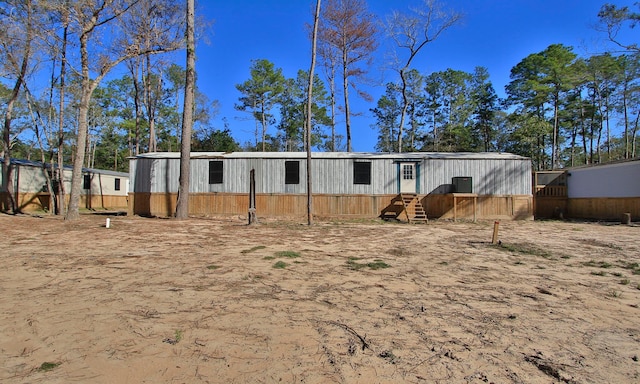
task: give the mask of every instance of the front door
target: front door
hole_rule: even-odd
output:
[[[399,177],[400,179],[400,193],[416,193],[416,167],[415,163],[400,163]]]

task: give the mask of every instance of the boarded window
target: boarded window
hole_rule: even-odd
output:
[[[90,174],[85,174],[83,180],[83,189],[87,189],[87,190],[91,188],[91,178]]]
[[[354,162],[354,184],[360,184],[371,185],[371,162]]]
[[[285,184],[299,184],[300,180],[299,171],[299,161],[285,161]]]
[[[210,161],[209,164],[209,184],[222,184],[223,182],[223,161]]]
[[[115,183],[114,188],[116,191],[120,191],[121,186],[121,182],[120,178],[115,178]]]

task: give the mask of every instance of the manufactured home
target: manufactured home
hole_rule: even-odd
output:
[[[392,154],[370,153],[323,153],[312,153],[311,166],[311,188],[313,196],[313,214],[318,217],[379,217],[394,211],[390,207],[408,196],[414,201],[404,205],[421,205],[425,215],[431,218],[502,218],[527,219],[533,217],[533,205],[530,159],[508,153],[396,153]],[[307,211],[307,164],[306,153],[236,152],[193,152],[190,161],[190,185],[189,214],[197,216],[247,214],[252,170],[254,175],[256,209],[258,217],[289,216],[305,216]],[[130,158],[129,214],[171,217],[175,211],[179,181],[180,153],[147,153]],[[408,220],[411,216],[405,211]]]
[[[129,174],[115,171],[84,168],[80,201],[81,207],[92,209],[126,209],[129,185]],[[13,183],[16,194],[16,201],[22,212],[29,212],[50,209],[51,198],[47,188],[46,174],[52,175],[49,164],[44,165],[40,162],[26,160],[12,159],[11,163],[14,168],[13,173]],[[67,202],[71,189],[72,167],[65,165],[63,179]],[[4,172],[0,176],[0,199],[2,206],[2,210],[8,211],[6,183],[2,180]]]
[[[543,218],[560,217],[582,219],[609,220],[619,220],[623,214],[629,214],[633,220],[640,220],[640,158],[631,160],[569,168],[564,170],[540,172],[534,173],[534,184],[536,199],[536,217]]]

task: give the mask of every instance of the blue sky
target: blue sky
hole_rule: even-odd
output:
[[[529,54],[539,52],[552,44],[560,43],[574,48],[574,52],[583,57],[603,51],[607,47],[604,34],[594,30],[599,9],[607,1],[581,0],[444,0],[445,7],[463,13],[463,20],[421,51],[412,67],[425,74],[450,68],[470,72],[477,66],[487,67],[498,96],[504,96],[504,87],[509,81],[510,70]],[[217,129],[223,127],[222,119],[226,118],[234,138],[241,143],[253,140],[254,123],[247,114],[233,109],[240,95],[234,86],[249,79],[249,69],[252,59],[267,59],[282,69],[285,77],[295,77],[298,69],[309,69],[311,44],[304,23],[311,23],[314,0],[204,0],[199,2],[197,11],[215,22],[206,34],[209,42],[199,44],[197,51],[198,88],[211,99],[220,101],[220,110],[213,122]],[[352,95],[352,108],[363,115],[353,118],[353,151],[373,151],[376,141],[376,132],[371,127],[374,121],[369,111],[383,92],[385,82],[398,80],[393,72],[383,70],[385,53],[391,48],[390,42],[382,39],[369,74],[374,84],[366,88],[375,100],[369,104]],[[369,10],[382,19],[393,10],[406,11],[409,5],[419,4],[419,0],[368,0]],[[633,1],[608,0],[618,5],[632,5]],[[339,124],[338,129],[343,134],[345,124]],[[275,134],[277,128],[271,127],[268,133]]]

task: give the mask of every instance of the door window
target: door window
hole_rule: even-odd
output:
[[[404,164],[403,167],[403,179],[406,180],[413,180],[414,178],[414,165],[412,164]]]

